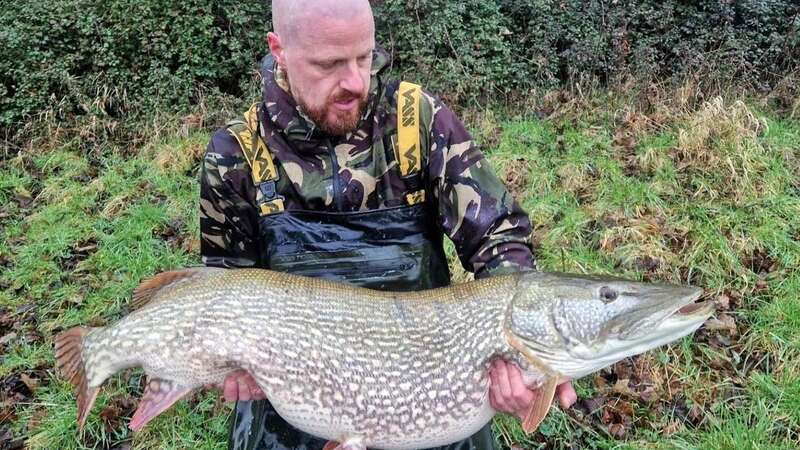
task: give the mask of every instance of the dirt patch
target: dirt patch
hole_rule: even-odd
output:
[[[3,424],[0,428],[0,450],[20,450],[24,448],[24,441],[20,438],[14,438],[9,426],[8,428]],[[4,423],[1,417],[0,418],[0,423]]]
[[[743,255],[740,259],[743,266],[749,269],[754,273],[758,275],[765,275],[777,271],[779,268],[779,263],[765,251],[762,249],[755,249],[748,254]]]
[[[180,218],[176,218],[171,220],[161,228],[155,231],[156,235],[167,243],[172,249],[182,249],[188,253],[198,253],[200,244],[199,238],[186,232],[186,223]]]
[[[125,424],[124,420],[132,415],[137,406],[137,402],[135,398],[128,395],[113,398],[99,414],[99,416],[107,432],[111,433],[122,428]]]
[[[20,307],[13,311],[9,308],[5,307],[0,307],[0,354],[4,354],[11,345],[26,344],[37,344],[43,342],[43,337],[37,328],[37,321],[34,304],[28,304]]]
[[[630,177],[638,177],[642,175],[642,170],[639,164],[639,161],[636,155],[636,149],[638,142],[633,132],[623,128],[616,131],[613,137],[612,144],[617,151],[615,153],[617,157],[621,162],[624,175]]]
[[[31,402],[39,385],[41,380],[46,376],[46,370],[43,368],[38,368],[34,370],[12,374],[0,380],[0,423],[10,423],[17,420],[16,412],[17,404]],[[9,442],[15,441],[8,430],[6,438]],[[7,448],[2,446],[4,441],[0,438],[0,448]]]
[[[623,360],[595,374],[593,381],[596,391],[593,397],[579,401],[567,412],[574,420],[603,434],[616,439],[623,439],[634,433],[636,429],[649,429],[664,435],[671,435],[687,427],[693,428],[701,426],[705,419],[704,412],[713,402],[734,401],[741,393],[736,385],[731,392],[711,389],[709,394],[702,398],[689,398],[686,394],[687,390],[680,377],[670,375],[650,354],[644,354]],[[729,377],[727,373],[719,376],[724,378]]]
[[[11,331],[14,321],[12,314],[9,308],[0,306],[0,337],[7,333]]]
[[[97,251],[97,242],[94,238],[79,242],[73,245],[71,249],[70,254],[65,257],[61,258],[59,265],[65,271],[71,272],[76,269],[81,262],[85,260],[91,255]]]

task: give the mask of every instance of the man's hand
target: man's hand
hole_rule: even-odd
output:
[[[226,401],[238,401],[261,400],[266,399],[266,396],[249,373],[244,370],[236,370],[227,376],[222,384],[223,396]]]
[[[520,369],[514,364],[498,359],[493,362],[490,371],[490,404],[495,410],[515,415],[522,420],[526,419],[526,415],[535,397],[533,392],[524,384]],[[577,401],[577,396],[571,382],[567,381],[557,386],[556,395],[562,408],[568,408]]]

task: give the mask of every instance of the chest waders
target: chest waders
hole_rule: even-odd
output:
[[[398,133],[395,155],[402,179],[407,181],[406,205],[378,210],[340,213],[284,209],[284,199],[276,189],[278,174],[270,153],[262,137],[258,106],[254,105],[245,115],[246,121],[231,124],[228,129],[238,141],[252,170],[253,181],[261,194],[258,201],[260,233],[264,247],[262,251],[262,266],[268,269],[327,279],[380,290],[412,291],[449,285],[449,272],[442,244],[442,233],[438,230],[421,182],[421,155],[419,118],[418,114],[420,87],[409,83],[401,83],[399,92],[407,92],[407,96],[398,95],[398,111],[402,111],[404,106],[415,110],[414,120],[401,120],[398,113]],[[228,450],[321,450],[326,442],[293,427],[277,414],[268,400],[237,402],[231,418]],[[440,448],[444,450],[492,450],[495,446],[490,423],[468,439]]]

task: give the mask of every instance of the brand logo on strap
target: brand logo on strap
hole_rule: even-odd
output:
[[[398,92],[398,125],[398,133],[397,158],[402,176],[407,176],[413,172],[421,170],[420,145],[420,114],[419,107],[421,88],[417,85],[406,82],[401,82]]]
[[[414,87],[406,90],[401,94],[404,98],[404,104],[401,112],[402,116],[402,125],[406,127],[410,126],[415,120],[417,103],[415,93],[416,95],[417,91]]]

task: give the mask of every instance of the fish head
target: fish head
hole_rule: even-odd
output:
[[[626,357],[641,353],[689,334],[701,326],[714,310],[712,303],[695,303],[703,291],[697,287],[666,284],[637,282],[608,277],[534,272],[526,272],[521,277],[507,317],[507,329],[524,346],[527,353],[552,370],[568,378],[578,378],[612,364]]]

